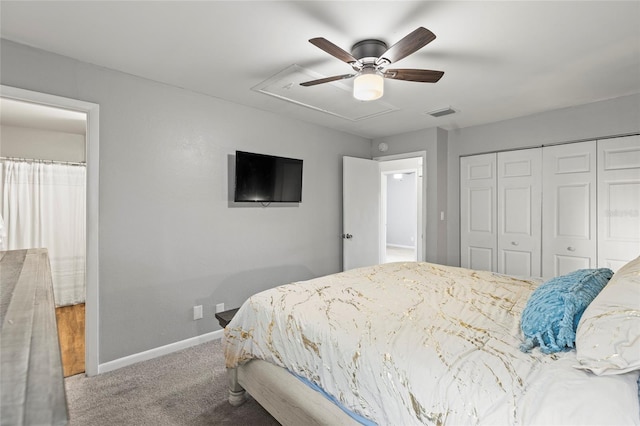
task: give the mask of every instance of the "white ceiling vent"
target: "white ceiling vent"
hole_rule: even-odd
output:
[[[397,108],[383,101],[365,102],[356,100],[352,95],[352,89],[350,85],[340,81],[309,87],[300,86],[301,82],[327,77],[294,64],[265,81],[253,87],[252,90],[282,99],[300,105],[352,121],[362,120],[397,110]]]
[[[440,109],[429,112],[427,112],[427,114],[437,118],[440,117],[456,113],[456,111],[450,107]]]

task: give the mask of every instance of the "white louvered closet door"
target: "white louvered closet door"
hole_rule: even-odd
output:
[[[545,278],[562,275],[582,268],[596,268],[596,141],[543,147],[543,196],[542,273]]]
[[[597,141],[598,155],[598,267],[607,267],[615,271],[630,260],[640,256],[640,136],[632,136],[601,140]]]
[[[472,269],[492,271],[497,271],[497,244],[496,183],[496,153],[461,157],[460,164],[461,197],[460,201],[461,217],[461,266]]]
[[[542,152],[540,148],[497,153],[497,160],[498,209],[497,232],[498,272],[518,276],[541,276],[541,249],[542,161]]]

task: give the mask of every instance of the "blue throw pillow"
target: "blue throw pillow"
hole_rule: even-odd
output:
[[[586,308],[605,286],[614,273],[608,267],[599,269],[581,269],[565,275],[552,278],[536,289],[531,295],[522,314],[521,327],[525,340],[520,348],[524,353],[536,346],[540,346],[542,352],[547,353],[559,352],[574,347],[577,326],[582,315]]]

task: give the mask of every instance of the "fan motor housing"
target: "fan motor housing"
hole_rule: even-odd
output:
[[[383,41],[374,39],[368,39],[360,41],[353,45],[351,53],[353,57],[359,60],[366,58],[379,58],[387,49],[387,45]]]

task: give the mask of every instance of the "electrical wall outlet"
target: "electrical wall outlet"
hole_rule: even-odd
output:
[[[193,307],[193,318],[194,320],[198,320],[203,318],[203,307],[202,305],[198,305]]]
[[[216,304],[215,311],[216,313],[223,312],[225,309],[224,303],[218,303],[220,304]]]

